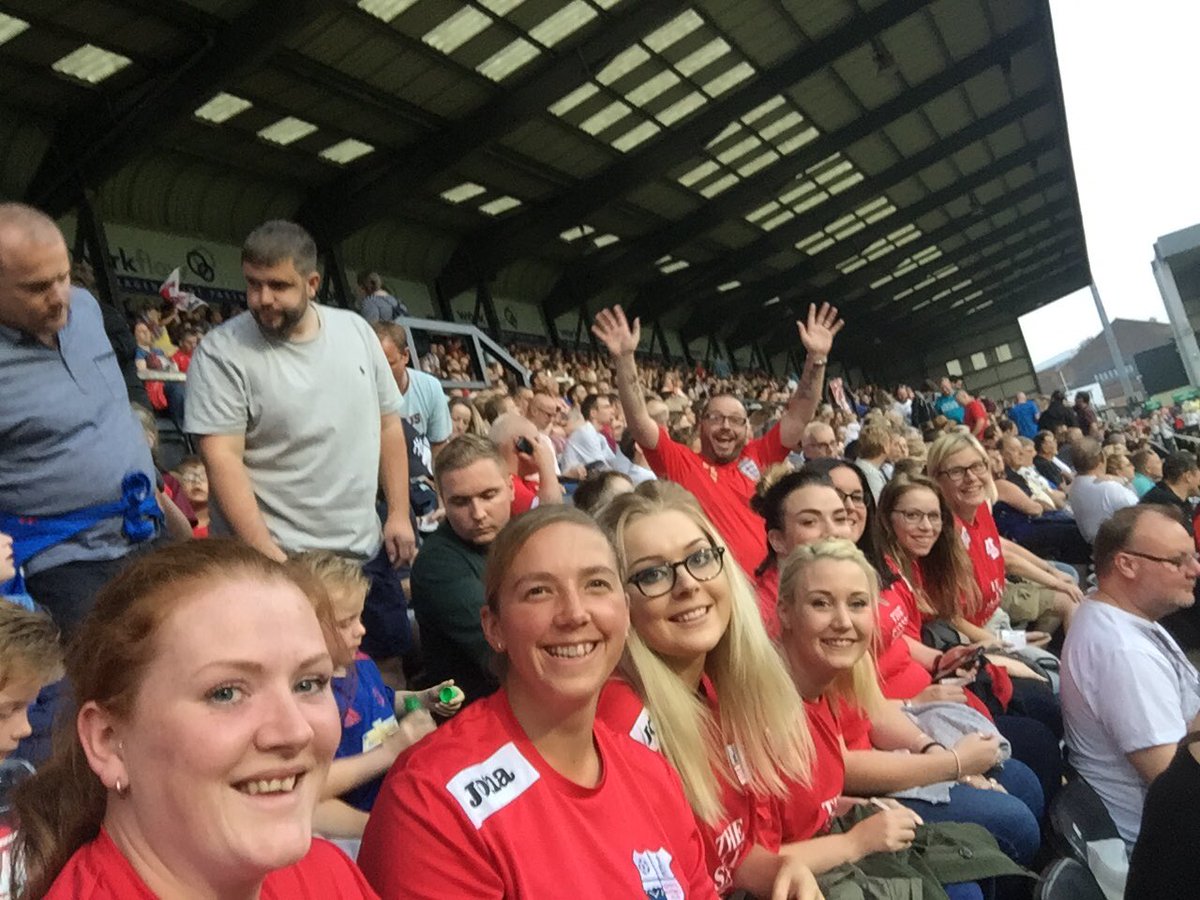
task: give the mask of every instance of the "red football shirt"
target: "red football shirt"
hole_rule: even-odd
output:
[[[563,777],[542,758],[513,715],[503,690],[464,709],[451,721],[401,755],[386,777],[365,830],[358,861],[368,880],[383,898],[532,898],[568,896],[574,900],[653,896],[715,900],[716,894],[704,865],[703,848],[678,776],[662,757],[596,720],[593,734],[603,767],[599,785],[587,789]]]
[[[845,766],[841,738],[841,727],[824,697],[814,701],[805,701],[806,717],[815,752],[810,785],[792,784],[789,800],[782,805],[781,814],[783,825],[782,839],[786,843],[810,839],[824,831],[833,815],[844,789]]]
[[[54,881],[45,900],[158,900],[146,885],[103,828],[96,838],[76,851]],[[268,874],[261,891],[260,900],[377,900],[377,896],[356,867],[337,847],[322,839],[314,839],[307,855],[297,863]]]
[[[693,494],[728,546],[732,555],[746,573],[753,573],[766,555],[765,521],[750,509],[750,501],[762,472],[771,465],[786,460],[789,450],[781,443],[778,424],[762,437],[747,443],[738,459],[719,465],[710,462],[688,448],[670,439],[666,429],[660,426],[658,445],[653,449],[642,447],[649,466],[659,477],[675,481]]]
[[[983,502],[977,509],[973,522],[969,524],[956,516],[955,520],[964,546],[967,550],[971,560],[976,582],[982,596],[980,607],[972,614],[966,616],[971,623],[980,627],[985,625],[999,606],[1005,586],[1005,568],[1001,542],[995,521],[987,504]]]
[[[760,615],[770,637],[777,640],[780,636],[781,628],[778,615],[779,570],[777,565],[773,565],[760,575],[755,577],[755,586],[758,600]]]
[[[515,516],[530,510],[538,505],[538,497],[537,488],[515,474],[510,475],[513,492],[513,500],[510,505],[511,515]]]
[[[964,407],[964,423],[976,437],[980,436],[986,427],[988,420],[988,412],[980,400],[974,399]]]
[[[879,621],[879,634],[877,646],[877,668],[884,696],[894,699],[911,699],[931,684],[931,675],[913,657],[906,636],[920,640],[920,619],[912,589],[906,579],[899,577],[893,584],[880,593],[878,609]]]
[[[770,821],[777,808],[772,802],[758,799],[742,791],[740,787],[722,781],[722,804],[725,815],[715,827],[696,819],[704,845],[706,864],[719,894],[724,895],[733,889],[733,874],[751,848],[757,844],[775,853],[779,850],[780,823]],[[661,750],[647,710],[635,691],[624,681],[615,678],[604,687],[596,715],[616,731],[624,732],[653,750]],[[702,685],[706,700],[716,714],[716,700],[710,682],[705,678]],[[731,764],[736,758],[736,749],[726,748],[731,754]]]

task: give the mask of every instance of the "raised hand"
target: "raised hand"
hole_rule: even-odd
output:
[[[640,320],[636,318],[629,324],[620,304],[608,309],[604,309],[597,313],[591,331],[606,347],[613,358],[636,352],[640,339]]]
[[[808,311],[807,322],[797,320],[797,329],[802,343],[807,353],[820,357],[826,357],[832,349],[834,338],[844,326],[844,321],[838,318],[838,310],[827,302],[823,302],[818,310],[817,304],[811,304]]]

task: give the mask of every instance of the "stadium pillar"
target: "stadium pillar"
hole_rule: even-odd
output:
[[[96,210],[94,192],[85,190],[80,193],[77,211],[76,253],[86,246],[86,255],[93,268],[99,300],[117,308],[121,309],[119,287],[103,221]]]
[[[501,336],[501,325],[489,284],[486,280],[481,280],[477,283],[476,292],[476,306],[473,318],[477,323],[479,311],[482,309],[487,326],[494,340],[499,340]]]
[[[1110,353],[1117,372],[1124,396],[1126,407],[1134,403],[1134,394],[1131,381],[1125,363],[1096,285],[1094,281],[1090,284],[1091,291]]]
[[[353,292],[349,282],[342,254],[339,245],[333,244],[326,248],[324,257],[325,265],[325,282],[329,295],[338,306],[349,309],[354,307]]]
[[[539,310],[542,317],[547,336],[554,347],[560,349],[563,347],[554,317],[548,314],[544,306],[540,306]]]

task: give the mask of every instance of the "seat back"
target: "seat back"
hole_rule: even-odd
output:
[[[1052,843],[1058,852],[1079,862],[1086,868],[1088,864],[1087,843],[1119,837],[1119,833],[1102,799],[1092,787],[1081,777],[1076,776],[1060,790],[1051,805],[1049,816]]]
[[[1040,876],[1034,892],[1034,900],[1106,900],[1105,895],[1085,865],[1072,858],[1061,858],[1048,865]]]

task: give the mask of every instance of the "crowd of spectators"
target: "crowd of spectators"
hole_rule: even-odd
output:
[[[131,318],[97,301],[54,222],[29,206],[0,204],[0,564],[0,722],[0,754],[25,767],[13,803],[15,897],[168,896],[474,897],[613,896],[827,898],[910,895],[1027,898],[1032,883],[1020,873],[1048,860],[1042,826],[1070,768],[1096,790],[1134,857],[1131,885],[1191,883],[1195,862],[1162,843],[1179,808],[1150,786],[1161,776],[1192,789],[1200,680],[1186,653],[1200,648],[1192,607],[1200,568],[1193,520],[1200,465],[1175,439],[1190,426],[1159,411],[1132,420],[1094,409],[1087,394],[990,398],[947,376],[916,386],[851,385],[826,377],[843,323],[831,304],[813,305],[795,326],[800,371],[783,374],[684,364],[640,353],[640,323],[615,306],[595,315],[590,349],[508,344],[529,380],[450,335],[411,347],[404,306],[374,272],[361,276],[357,311],[320,304],[316,244],[298,225],[274,220],[252,231],[242,248],[247,310],[150,304]],[[169,429],[192,450],[166,460],[160,432]]]

